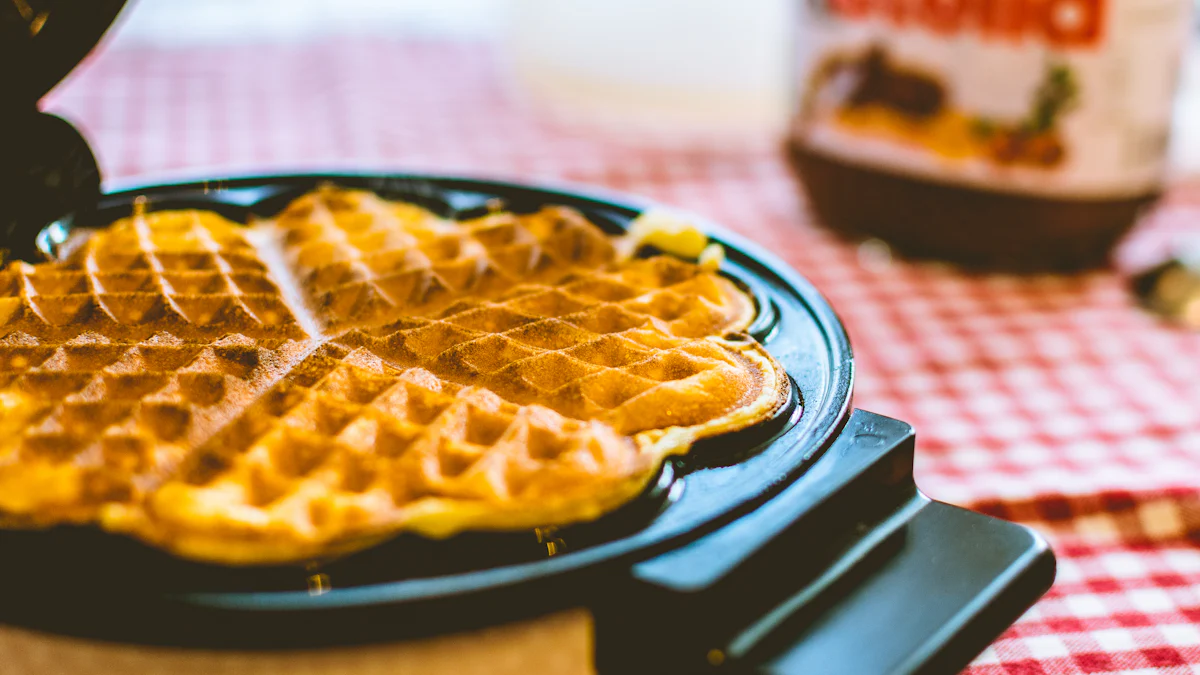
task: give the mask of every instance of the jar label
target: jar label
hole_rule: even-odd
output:
[[[938,181],[1033,194],[1103,198],[1142,195],[1160,183],[1165,168],[1171,112],[1183,53],[1188,41],[1191,0],[809,0],[802,5],[799,35],[798,107],[792,132],[794,140],[814,152]]]

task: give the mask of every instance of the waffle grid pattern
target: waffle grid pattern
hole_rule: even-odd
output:
[[[177,212],[119,221],[104,237],[96,238],[83,248],[81,260],[33,265],[19,263],[0,273],[0,329],[47,337],[71,339],[81,325],[112,338],[140,340],[165,329],[179,333],[182,338],[211,336],[210,326],[231,326],[255,338],[304,337],[254,249],[231,225],[213,214]]]
[[[685,451],[692,438],[761,420],[778,404],[780,378],[766,364],[738,353],[753,342],[732,343],[717,337],[746,326],[754,316],[753,302],[730,282],[691,263],[665,257],[618,262],[608,238],[574,212],[548,208],[530,217],[495,214],[453,232],[442,222],[426,249],[453,244],[441,264],[430,267],[420,248],[398,249],[398,260],[423,260],[414,270],[426,279],[440,279],[463,258],[473,269],[485,269],[515,252],[526,260],[552,260],[540,282],[512,275],[491,290],[471,285],[444,288],[450,295],[470,296],[444,308],[437,317],[420,317],[430,304],[387,306],[407,316],[388,323],[364,305],[322,316],[333,326],[356,325],[322,346],[202,448],[187,470],[149,496],[144,511],[117,509],[104,520],[111,529],[129,531],[192,556],[235,561],[294,559],[405,527],[440,536],[468,527],[529,527],[593,517],[635,494],[667,452]],[[327,310],[328,291],[312,281],[334,279],[348,289],[377,288],[382,278],[346,282],[345,272],[376,261],[355,244],[345,261],[329,263],[333,244],[364,237],[378,243],[378,231],[418,241],[424,226],[409,227],[389,214],[406,211],[419,223],[430,222],[428,214],[360,192],[327,187],[295,201],[280,218],[254,226],[279,235],[312,305]],[[313,250],[323,262],[306,275]],[[477,298],[506,288],[510,291],[490,301]],[[267,533],[285,534],[275,547]],[[247,540],[245,554],[235,544],[239,537]],[[736,417],[756,405],[754,417]],[[672,427],[691,436],[666,435]]]
[[[68,261],[40,264],[14,263],[0,273],[0,391],[5,437],[0,442],[0,509],[6,520],[39,524],[91,520],[105,503],[133,501],[165,479],[194,445],[206,439],[285,370],[305,350],[304,337],[257,254],[236,227],[214,215],[192,212],[167,212],[130,217],[92,238]]]
[[[420,366],[453,382],[482,385],[511,401],[522,403],[540,402],[571,418],[608,420],[624,435],[669,426],[700,424],[730,405],[719,392],[750,391],[739,379],[743,367],[728,350],[704,338],[719,334],[752,318],[753,307],[714,275],[700,274],[695,266],[662,257],[633,263],[618,272],[589,275],[554,288],[535,287],[518,290],[495,301],[463,301],[448,308],[436,319],[412,318],[348,338],[359,340],[393,362]],[[669,388],[670,410],[638,405],[638,396]]]
[[[420,368],[396,369],[364,349],[327,344],[317,349],[191,459],[180,484],[167,486],[152,496],[147,510],[169,534],[203,524],[214,503],[235,504],[222,512],[233,515],[217,524],[236,539],[240,514],[292,528],[318,554],[346,530],[370,533],[394,529],[406,519],[422,517],[408,507],[423,496],[502,504],[524,499],[545,501],[545,510],[533,514],[530,527],[571,497],[589,499],[599,483],[623,479],[647,460],[632,442],[601,423],[565,418],[539,406],[517,406],[482,388],[453,385]]]
[[[87,333],[61,344],[49,344],[23,333],[13,333],[0,340],[0,398],[7,438],[0,445],[0,485],[4,485],[0,506],[8,506],[16,518],[42,522],[88,519],[92,510],[109,501],[129,501],[173,470],[192,444],[202,441],[260,393],[262,380],[293,362],[301,343],[289,342],[270,348],[236,333],[206,342],[186,342],[166,332],[139,342],[115,342],[95,333]]]
[[[462,297],[487,298],[520,284],[559,280],[571,271],[595,269],[613,260],[613,249],[607,237],[573,210],[549,207],[531,215],[500,213],[461,223],[449,223],[414,205],[388,202],[368,193],[325,188],[294,202],[274,222],[285,231],[285,249],[309,293],[313,295],[322,319],[332,326],[379,324],[407,316],[429,314]]]
[[[0,510],[15,522],[98,521],[193,558],[237,564],[298,562],[344,550],[405,528],[440,536],[475,527],[523,528],[591,519],[635,494],[667,452],[684,452],[695,438],[751,424],[775,409],[782,379],[759,344],[720,339],[753,319],[753,302],[731,282],[692,263],[666,258],[618,260],[610,238],[576,212],[549,208],[526,217],[497,213],[463,225],[440,220],[412,205],[389,202],[364,192],[325,186],[293,202],[280,217],[240,227],[212,213],[189,211],[140,212],[93,234],[71,260],[37,266],[16,262],[8,273],[14,309],[0,352],[10,373],[2,398],[10,432]],[[274,245],[282,253],[281,283],[299,282],[300,311],[320,332],[306,336],[267,267]],[[280,370],[258,369],[269,347],[289,346]],[[398,278],[417,299],[396,303]],[[403,379],[399,397],[376,398]],[[392,296],[382,305],[369,302],[381,288]],[[521,443],[531,446],[520,459],[509,461]],[[354,352],[332,346],[338,335]],[[443,307],[438,319],[419,316]],[[509,291],[493,303],[479,299]]]

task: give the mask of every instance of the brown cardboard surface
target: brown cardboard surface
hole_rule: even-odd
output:
[[[94,642],[0,626],[0,671],[8,675],[112,675],[130,673],[149,675],[252,675],[285,673],[289,675],[376,675],[405,673],[469,675],[475,673],[494,675],[549,673],[569,675],[595,673],[593,619],[588,611],[579,608],[531,621],[417,641],[315,651],[261,652],[211,651],[155,648]]]

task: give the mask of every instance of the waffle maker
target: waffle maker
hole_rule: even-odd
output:
[[[604,672],[943,673],[959,670],[1047,590],[1054,578],[1054,557],[1043,540],[1026,528],[932,501],[917,490],[912,474],[915,439],[912,426],[851,407],[854,363],[845,330],[823,297],[785,264],[744,239],[709,226],[712,238],[727,248],[725,272],[754,295],[760,314],[749,332],[766,345],[791,376],[791,402],[771,419],[751,429],[706,440],[685,457],[670,459],[643,496],[596,522],[537,532],[465,534],[442,542],[406,535],[354,556],[303,567],[227,569],[186,562],[130,540],[82,528],[0,533],[0,622],[67,635],[118,642],[209,649],[299,649],[409,639],[486,626],[586,606],[595,618],[598,667]],[[89,227],[104,225],[137,209],[207,208],[236,220],[277,213],[290,199],[326,181],[416,202],[447,217],[468,217],[496,207],[528,212],[546,204],[569,205],[616,233],[650,203],[619,195],[444,176],[340,173],[227,177],[101,187],[95,161],[82,136],[61,119],[36,112],[35,102],[95,43],[123,3],[69,3],[80,19],[56,25],[53,13],[36,32],[25,14],[0,4],[0,42],[9,57],[22,52],[34,68],[5,73],[0,85],[23,96],[2,105],[4,142],[16,151],[0,154],[4,198],[0,219],[9,258],[40,260],[62,256]]]

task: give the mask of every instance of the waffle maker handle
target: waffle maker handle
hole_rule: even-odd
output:
[[[791,674],[954,673],[966,665],[1049,588],[1055,575],[1055,559],[1043,539],[1029,529],[931,500],[917,489],[912,474],[915,437],[911,425],[856,409],[826,456],[789,488],[759,508],[694,543],[634,566],[628,588],[596,603],[598,662],[603,672],[657,671],[769,672]]]

